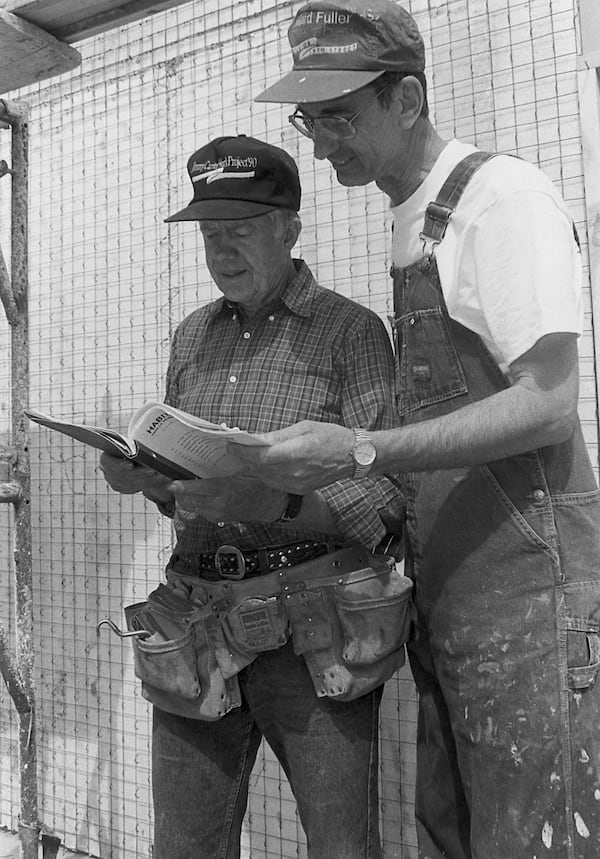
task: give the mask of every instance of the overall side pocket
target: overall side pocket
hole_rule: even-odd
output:
[[[562,616],[563,636],[566,636],[567,654],[567,680],[569,688],[575,692],[590,689],[597,683],[600,672],[600,580],[578,582],[568,582],[560,587],[561,602],[564,612]]]

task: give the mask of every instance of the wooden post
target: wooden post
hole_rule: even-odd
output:
[[[10,167],[3,165],[0,175],[11,175],[11,277],[0,253],[0,295],[11,330],[11,360],[12,450],[2,450],[2,460],[10,464],[11,480],[0,486],[0,502],[11,503],[14,509],[16,604],[16,656],[12,658],[4,631],[0,629],[0,668],[19,717],[20,809],[19,832],[22,859],[37,859],[39,840],[37,763],[33,669],[34,656],[33,637],[30,489],[30,465],[24,411],[28,404],[29,382],[28,275],[27,241],[28,233],[28,125],[24,109],[19,105],[0,100],[0,123],[9,124],[12,138]]]
[[[600,180],[600,156],[598,150],[598,142],[600,138],[600,68],[590,67],[586,61],[580,59],[580,67],[578,72],[585,192],[586,212],[588,229],[593,328],[596,377],[596,391],[600,402],[600,374],[597,370],[600,366]],[[600,63],[600,50],[593,61]],[[598,430],[600,436],[600,424]]]

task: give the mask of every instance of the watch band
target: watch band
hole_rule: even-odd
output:
[[[286,507],[281,516],[275,521],[278,523],[285,523],[294,521],[298,516],[301,510],[304,496],[290,493],[288,493],[288,499]]]
[[[353,479],[360,479],[366,477],[371,470],[376,458],[376,450],[370,433],[362,428],[353,428],[354,442],[351,452],[351,456],[355,465]]]

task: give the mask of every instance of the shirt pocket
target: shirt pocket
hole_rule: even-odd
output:
[[[464,372],[457,353],[447,321],[440,306],[416,311],[391,318],[396,358],[396,393],[397,407],[400,417],[405,417],[427,406],[433,405],[467,393],[468,389]]]

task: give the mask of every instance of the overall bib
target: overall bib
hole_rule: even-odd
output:
[[[407,573],[413,578],[416,609],[415,637],[408,649],[420,697],[417,748],[416,812],[420,859],[594,859],[600,855],[600,582],[600,497],[579,424],[566,442],[475,467],[414,474],[409,477]],[[399,412],[402,426],[443,415],[509,387],[508,383],[480,337],[448,317],[433,251],[407,268],[393,271]],[[441,242],[450,216],[473,172],[491,156],[475,152],[458,165],[427,212],[422,239]]]

